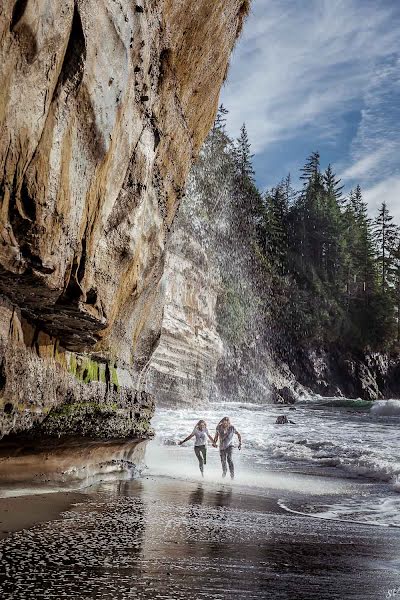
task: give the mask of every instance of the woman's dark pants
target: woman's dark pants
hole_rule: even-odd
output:
[[[233,479],[234,477],[234,466],[232,458],[233,446],[231,446],[233,445],[229,446],[225,449],[220,449],[220,455],[222,467],[222,472],[223,470],[222,476],[225,477],[227,472],[227,463],[229,468],[231,478]]]
[[[204,469],[203,465],[207,464],[206,463],[206,448],[205,444],[200,446],[195,446],[194,449],[197,458],[199,463],[199,467],[202,474],[203,474]]]

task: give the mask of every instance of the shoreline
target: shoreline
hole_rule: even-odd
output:
[[[46,523],[57,520],[63,512],[67,511],[75,504],[88,501],[88,496],[84,492],[72,491],[49,491],[49,492],[34,493],[0,498],[0,540],[7,538],[12,533],[26,529],[29,529],[40,523]]]
[[[293,497],[296,493],[295,489],[290,490],[280,489],[273,486],[264,488],[232,484],[228,482],[212,480],[181,479],[161,474],[144,476],[128,479],[111,478],[97,481],[86,486],[67,490],[42,486],[36,487],[27,485],[0,490],[4,494],[0,498],[0,541],[16,532],[32,528],[39,524],[51,523],[58,520],[62,513],[67,512],[74,504],[88,503],[92,497],[98,493],[99,488],[105,489],[119,485],[132,486],[148,485],[151,480],[151,486],[162,490],[166,487],[175,486],[181,489],[186,489],[189,495],[192,489],[200,486],[210,494],[218,490],[229,491],[237,501],[241,503],[245,499],[248,506],[255,506],[262,498],[264,514],[279,514],[315,520],[314,519],[345,524],[352,526],[370,526],[394,528],[398,530],[399,526],[383,525],[376,523],[336,518],[325,518],[288,507],[282,504],[279,498],[281,494],[289,491],[289,495]],[[301,473],[304,478],[310,480],[322,480],[321,476]],[[333,476],[329,474],[327,481],[332,480]],[[299,474],[292,472],[294,476]],[[351,481],[352,477],[346,480]],[[310,493],[309,498],[314,494]]]
[[[251,493],[228,482],[186,481],[148,475],[140,479],[99,483],[83,494],[61,492],[7,499],[14,507],[19,503],[23,511],[37,501],[48,507],[39,516],[46,522],[32,531],[23,530],[1,541],[2,563],[0,567],[0,595],[7,600],[49,597],[131,599],[173,598],[177,600],[193,597],[207,600],[231,598],[233,589],[235,598],[261,600],[322,600],[378,600],[400,584],[399,562],[400,540],[399,530],[316,519],[286,512],[279,504],[279,499],[292,492],[270,489],[261,494]],[[75,502],[79,502],[70,518],[57,518]]]

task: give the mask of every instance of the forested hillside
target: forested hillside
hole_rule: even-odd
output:
[[[296,189],[289,175],[267,192],[257,189],[249,140],[244,125],[237,140],[230,139],[225,128],[227,111],[221,106],[214,126],[191,173],[185,198],[175,227],[187,238],[186,255],[194,238],[207,255],[207,270],[212,272],[218,291],[216,323],[224,350],[218,364],[216,377],[217,395],[228,398],[264,397],[271,390],[293,380],[320,393],[374,398],[398,393],[396,385],[398,368],[400,276],[400,245],[399,228],[394,223],[383,198],[380,212],[375,217],[369,214],[360,186],[348,192],[331,165],[323,166],[318,152],[311,153],[300,172]]]
[[[399,343],[400,271],[400,229],[393,221],[383,197],[378,216],[370,217],[359,186],[345,194],[344,185],[337,177],[331,165],[322,170],[319,152],[313,152],[306,160],[300,174],[301,189],[293,189],[290,175],[265,193],[256,189],[250,146],[244,124],[238,141],[232,142],[225,132],[225,109],[221,108],[212,134],[211,151],[223,152],[235,176],[237,243],[251,243],[254,262],[257,266],[257,284],[262,288],[266,285],[273,288],[273,302],[260,298],[260,309],[278,322],[282,341],[290,339],[300,343],[334,344],[345,349],[381,351],[395,349]]]

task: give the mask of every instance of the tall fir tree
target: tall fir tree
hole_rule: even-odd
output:
[[[227,116],[229,113],[228,109],[225,108],[223,104],[221,104],[218,108],[216,117],[214,123],[213,131],[218,130],[225,132],[225,129],[227,120]]]
[[[341,179],[337,179],[335,174],[332,168],[331,164],[329,164],[323,175],[323,180],[326,191],[329,196],[335,198],[338,203],[342,203],[343,197],[343,193],[344,185],[341,185]]]
[[[245,123],[243,124],[240,130],[240,135],[236,143],[236,157],[238,172],[241,182],[244,186],[249,185],[254,185],[255,181],[255,174],[252,162],[254,156],[251,152],[251,147]]]
[[[279,274],[284,275],[287,271],[288,239],[288,216],[289,212],[288,185],[288,180],[285,180],[265,194],[266,218],[266,242],[265,247],[273,265]]]
[[[377,251],[377,261],[379,272],[380,284],[383,291],[387,290],[392,284],[394,261],[394,253],[399,235],[399,228],[393,221],[393,217],[390,213],[385,200],[381,206],[378,215],[375,220],[373,225],[375,242]]]

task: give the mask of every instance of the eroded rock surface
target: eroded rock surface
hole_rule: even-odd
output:
[[[173,221],[189,169],[213,121],[230,54],[248,8],[248,0],[137,0],[66,0],[62,2],[35,0],[4,0],[0,17],[0,186],[2,202],[0,216],[0,291],[14,312],[2,321],[2,361],[7,380],[1,393],[1,407],[5,409],[11,392],[15,414],[11,430],[23,429],[46,416],[44,408],[65,402],[64,377],[75,377],[74,365],[85,360],[89,351],[97,366],[88,368],[94,376],[81,377],[77,384],[84,399],[95,380],[104,402],[110,386],[112,368],[120,371],[116,402],[125,397],[122,387],[135,387],[159,340],[162,310],[157,289],[164,268],[163,259],[167,234]],[[42,406],[36,399],[35,386],[30,379],[44,378]],[[8,365],[11,356],[19,356],[20,371]],[[1,420],[7,424],[0,433],[9,431],[9,418]],[[102,381],[101,364],[106,372]]]
[[[201,244],[201,240],[195,236],[188,222],[180,214],[175,223],[166,259],[166,267],[162,282],[164,309],[160,341],[152,357],[151,366],[147,375],[147,388],[156,395],[159,403],[171,405],[186,403],[197,405],[212,400],[215,395],[215,380],[217,364],[222,355],[222,342],[217,330],[216,306],[219,280],[211,264],[207,253]]]

